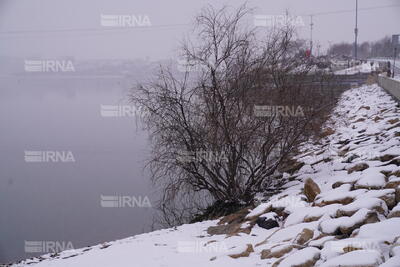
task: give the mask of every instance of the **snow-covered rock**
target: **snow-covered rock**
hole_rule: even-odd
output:
[[[400,256],[397,256],[393,257],[389,259],[384,263],[378,266],[381,267],[399,267],[400,265]]]
[[[287,267],[306,266],[314,266],[315,262],[319,259],[320,255],[320,253],[319,249],[313,247],[309,247],[301,250],[297,251],[285,258],[280,262],[278,266],[281,267]]]
[[[351,216],[358,211],[363,208],[365,208],[369,210],[373,210],[383,214],[387,214],[388,210],[388,208],[386,204],[383,200],[376,198],[367,198],[363,197],[365,198],[360,198],[355,200],[351,203],[344,206],[338,209],[337,214],[338,217],[345,216]]]
[[[355,267],[353,266],[362,267],[371,267],[378,266],[383,263],[383,259],[382,255],[378,251],[372,250],[356,250],[331,259],[318,266],[323,267]]]
[[[354,214],[350,217],[345,216],[337,218],[329,219],[322,221],[319,227],[321,232],[327,234],[343,234],[347,235],[351,234],[353,230],[365,224],[369,223],[378,222],[378,217],[376,212],[369,210],[365,208],[361,208]]]
[[[368,238],[374,238],[387,241],[392,242],[395,238],[400,236],[400,218],[391,218],[386,220],[379,222],[371,224],[368,224],[361,226],[359,231],[357,235],[357,237]]]

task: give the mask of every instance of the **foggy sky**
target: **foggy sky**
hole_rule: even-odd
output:
[[[230,1],[224,0],[199,0],[193,1],[181,0],[69,0],[0,0],[0,56],[13,56],[23,58],[38,56],[43,57],[55,57],[72,56],[79,59],[98,58],[149,58],[153,60],[173,57],[176,53],[179,42],[190,29],[190,25],[195,15],[205,4],[212,3],[216,8],[226,4],[235,7],[245,2],[237,0]],[[275,15],[284,14],[286,10],[303,19],[305,26],[298,28],[300,37],[309,39],[310,31],[308,14],[314,14],[314,44],[320,44],[323,50],[331,43],[343,41],[352,42],[354,38],[354,12],[339,12],[355,9],[355,0],[282,0],[278,1],[264,0],[249,0],[247,6],[256,8],[256,14]],[[359,8],[390,6],[398,5],[394,7],[359,10],[359,42],[376,40],[388,35],[400,33],[400,0],[359,0]],[[152,27],[123,29],[119,30],[106,30],[100,24],[100,14],[136,14],[147,15],[151,21]],[[332,14],[317,14],[340,11]]]

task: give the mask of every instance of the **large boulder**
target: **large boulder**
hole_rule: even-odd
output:
[[[253,252],[254,252],[253,246],[251,244],[247,244],[247,246],[245,250],[239,253],[231,254],[229,255],[230,257],[235,259],[238,258],[243,257],[247,257]]]
[[[399,217],[400,217],[400,204],[397,205],[397,206],[392,209],[388,216],[388,218]]]
[[[222,217],[216,226],[210,226],[207,230],[208,235],[220,235],[224,234],[229,235],[235,235],[239,233],[245,233],[250,234],[251,230],[255,224],[257,217],[249,218],[245,217],[249,214],[249,208],[245,208],[232,214]],[[246,223],[246,227],[241,229],[242,223]]]
[[[288,174],[292,175],[300,169],[305,165],[305,163],[300,161],[290,160],[289,162],[285,162],[285,167],[283,167],[280,171],[283,173],[290,173]]]
[[[323,138],[324,138],[331,135],[335,133],[335,130],[331,129],[333,128],[328,127],[326,128],[322,131],[320,135],[322,139]]]
[[[369,166],[368,164],[364,163],[360,163],[358,164],[357,164],[353,166],[348,169],[347,170],[348,174],[352,173],[353,172],[362,171],[368,168]]]
[[[314,201],[315,205],[320,207],[333,204],[340,204],[345,205],[351,203],[358,196],[365,193],[367,191],[366,189],[362,189],[350,191],[352,187],[350,184],[344,184],[339,187],[335,189],[319,194]]]
[[[246,220],[246,216],[250,213],[249,208],[245,208],[233,213],[222,217],[218,223],[219,225],[223,224],[240,223],[244,222]]]
[[[385,175],[378,170],[374,169],[370,169],[363,171],[360,179],[355,183],[354,188],[357,189],[363,189],[361,188],[368,189],[379,189],[383,188],[386,184],[386,179]]]
[[[337,218],[330,219],[323,221],[319,224],[319,228],[322,233],[326,234],[345,235],[349,236],[354,230],[365,224],[374,223],[379,221],[377,213],[375,211],[371,211],[363,207],[350,217],[345,216]]]
[[[340,226],[340,231],[342,234],[349,235],[353,232],[353,230],[358,228],[363,225],[372,223],[379,222],[378,214],[374,211],[368,211],[365,215],[364,217],[359,217],[359,220],[357,220],[357,217],[353,222],[355,223],[351,223],[344,225]],[[354,215],[351,218],[350,216],[351,219]]]
[[[295,252],[286,257],[280,262],[278,266],[281,267],[313,267],[315,264],[320,258],[320,250],[314,247],[308,247],[301,250]]]
[[[395,188],[400,185],[400,179],[395,179],[397,180],[388,181],[390,182],[386,183],[385,188]]]
[[[357,237],[362,238],[379,238],[380,240],[384,240],[390,243],[392,243],[397,239],[395,238],[400,236],[400,218],[391,218],[386,220],[385,220],[375,223],[363,225],[360,228],[357,234]]]
[[[274,219],[268,218],[270,219],[268,219],[264,217],[260,217],[256,220],[256,224],[260,227],[267,229],[271,229],[279,226],[278,222]]]
[[[211,226],[207,229],[207,233],[210,235],[220,235],[224,234],[228,235],[232,235],[240,231],[241,224],[237,223],[231,223],[233,224],[219,225],[215,226]]]
[[[380,252],[373,250],[355,250],[336,257],[334,257],[319,265],[321,267],[336,267],[340,266],[345,267],[376,267],[383,263],[384,259]]]
[[[364,194],[358,196],[357,199],[377,198],[378,198],[384,201],[390,210],[391,209],[397,204],[395,197],[395,189],[391,188],[388,189],[376,190],[370,190],[368,191]]]
[[[375,160],[379,160],[383,162],[391,160],[397,156],[398,155],[385,154],[383,155],[382,155],[374,159]]]
[[[261,251],[261,259],[280,258],[286,254],[290,252],[295,248],[300,248],[300,246],[290,244],[287,244],[283,245],[279,245],[275,247],[269,249],[265,249]]]
[[[400,186],[397,186],[395,189],[395,202],[398,203],[400,202]]]
[[[303,245],[308,241],[313,238],[314,234],[314,231],[307,228],[304,228],[300,234],[296,237],[295,242],[296,243],[299,245]]]
[[[321,193],[321,191],[318,185],[310,178],[307,178],[304,185],[304,193],[306,196],[309,202],[313,202],[316,196]]]
[[[364,208],[371,210],[377,211],[378,213],[386,215],[388,211],[388,209],[387,205],[384,200],[377,198],[360,198],[349,204],[343,206],[337,210],[337,217],[347,216],[351,216],[356,213],[359,209]]]

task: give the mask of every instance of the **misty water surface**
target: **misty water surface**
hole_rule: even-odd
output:
[[[102,208],[100,204],[100,195],[148,196],[153,203],[155,193],[143,171],[144,161],[148,152],[146,134],[137,128],[134,117],[101,117],[100,104],[113,105],[127,105],[127,93],[132,84],[119,77],[109,78],[31,77],[1,76],[0,81],[0,173],[0,263],[13,261],[38,255],[24,252],[24,241],[60,241],[71,242],[76,248],[113,240],[150,230],[153,209],[147,208]],[[45,151],[71,151],[76,162],[50,162],[28,163],[24,160],[24,150]]]

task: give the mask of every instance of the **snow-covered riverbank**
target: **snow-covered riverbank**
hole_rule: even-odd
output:
[[[139,266],[144,267],[169,266],[173,267],[238,266],[400,266],[400,110],[394,100],[377,85],[371,85],[345,91],[325,128],[326,136],[321,140],[304,144],[296,159],[302,166],[296,173],[284,175],[289,181],[282,192],[263,202],[251,210],[243,210],[220,220],[208,221],[153,232],[85,248],[65,251],[55,255],[49,255],[25,261],[14,266],[61,267],[84,267],[93,266],[100,267]],[[259,226],[260,217],[276,220],[280,226],[268,229]]]

